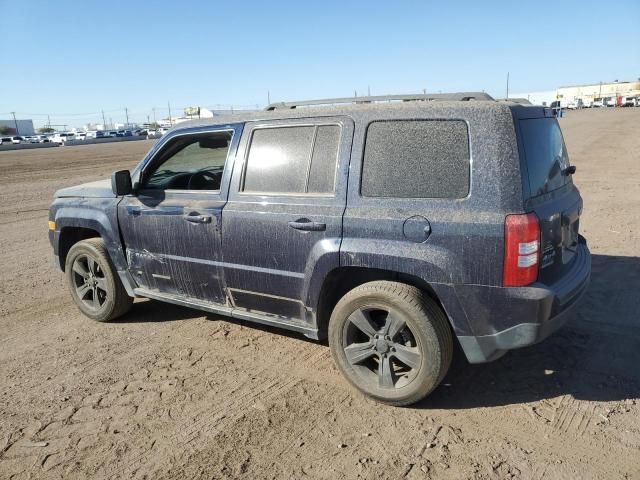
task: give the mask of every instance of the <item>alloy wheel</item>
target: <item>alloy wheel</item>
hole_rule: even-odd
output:
[[[100,265],[94,258],[89,255],[79,255],[74,261],[72,266],[73,274],[73,285],[75,288],[75,292],[81,302],[88,308],[94,311],[100,310],[104,305],[109,295],[105,274]]]
[[[354,311],[348,318],[343,331],[343,350],[348,362],[362,379],[367,382],[377,382],[378,387],[388,389],[396,389],[406,386],[416,377],[422,362],[422,355],[416,337],[399,312],[380,306],[373,307],[362,307]]]

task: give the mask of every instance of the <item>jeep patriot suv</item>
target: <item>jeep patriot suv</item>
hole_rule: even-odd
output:
[[[585,239],[577,233],[582,205],[558,122],[549,108],[493,99],[482,93],[460,94],[366,97],[274,104],[262,112],[181,123],[160,139],[135,169],[115,172],[111,179],[59,190],[49,212],[49,238],[76,305],[89,318],[104,322],[127,313],[136,297],[144,297],[297,331],[313,339],[327,338],[335,363],[353,386],[375,399],[394,405],[408,405],[425,397],[440,383],[450,366],[455,338],[471,364],[496,360],[508,350],[537,343],[561,326],[588,286],[591,264]]]

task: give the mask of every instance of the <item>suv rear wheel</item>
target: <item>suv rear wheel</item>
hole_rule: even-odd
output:
[[[127,293],[115,271],[107,252],[104,242],[101,238],[92,238],[75,243],[66,255],[65,272],[73,300],[81,311],[88,317],[99,322],[105,322],[116,318],[127,312],[131,307],[133,300]]]
[[[381,402],[398,406],[412,404],[424,398],[435,389],[445,376],[451,363],[453,346],[450,328],[444,313],[434,301],[419,289],[409,285],[388,281],[374,281],[362,285],[348,292],[337,304],[332,314],[329,325],[329,342],[333,357],[339,368],[351,384],[364,393]]]

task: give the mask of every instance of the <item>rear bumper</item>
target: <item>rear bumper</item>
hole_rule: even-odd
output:
[[[581,237],[572,269],[561,279],[552,285],[535,283],[527,287],[510,288],[464,285],[455,289],[474,335],[463,335],[458,337],[469,363],[482,363],[497,359],[509,350],[534,344],[543,340],[564,325],[572,316],[572,312],[589,285],[591,268],[591,258],[585,240]]]

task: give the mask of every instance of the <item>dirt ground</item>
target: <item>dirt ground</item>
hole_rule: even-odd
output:
[[[0,153],[0,478],[155,478],[166,479],[203,478],[408,478],[479,479],[640,478],[640,108],[573,111],[560,121],[585,204],[581,227],[593,254],[593,282],[572,323],[540,345],[512,352],[493,364],[470,366],[459,358],[441,387],[419,406],[401,409],[378,405],[352,390],[334,367],[326,345],[270,329],[157,302],[140,300],[125,318],[110,324],[97,324],[83,317],[72,303],[61,274],[53,265],[47,235],[47,208],[56,189],[109,176],[112,171],[133,166],[152,145],[148,141]]]

